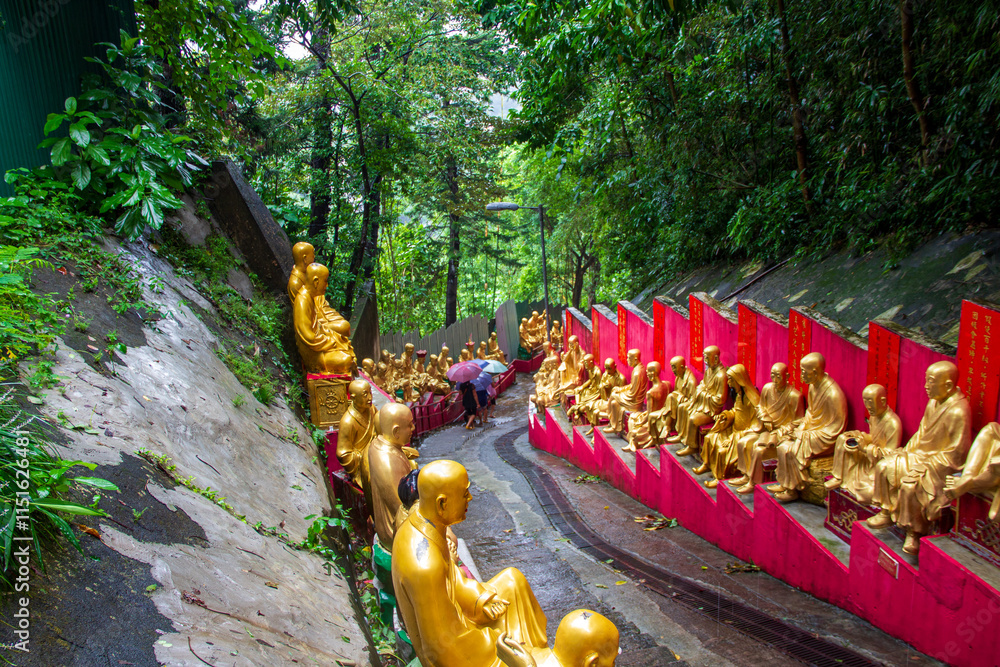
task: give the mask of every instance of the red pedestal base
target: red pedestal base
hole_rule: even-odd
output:
[[[838,488],[828,493],[828,511],[824,526],[844,542],[850,544],[851,540],[851,533],[854,523],[858,521],[863,521],[875,515],[877,510],[861,503],[848,491]]]
[[[956,542],[1000,567],[1000,523],[990,522],[988,515],[991,501],[984,496],[977,494],[968,494],[958,499],[957,517],[951,536]]]

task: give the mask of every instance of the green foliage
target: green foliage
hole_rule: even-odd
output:
[[[50,149],[51,163],[59,180],[74,185],[86,205],[100,213],[117,216],[114,223],[116,232],[129,239],[138,238],[146,226],[157,230],[163,225],[164,211],[182,206],[175,192],[193,184],[193,174],[208,163],[186,146],[192,141],[165,128],[163,118],[155,110],[159,100],[150,82],[163,72],[149,47],[122,32],[120,48],[107,43],[106,60],[90,59],[102,68],[105,79],[92,82],[79,98],[67,97],[63,113],[49,113],[44,130],[49,137],[40,145]]]
[[[731,256],[770,260],[791,255],[821,254],[847,245],[863,253],[882,241],[898,254],[930,234],[991,223],[997,216],[998,131],[1000,127],[1000,50],[996,41],[996,3],[913,3],[915,85],[922,99],[911,101],[900,55],[900,4],[881,0],[864,3],[791,2],[780,15],[776,4],[759,0],[677,3],[677,11],[654,2],[482,0],[485,22],[507,31],[524,55],[519,70],[518,138],[560,165],[544,177],[549,186],[560,179],[592,197],[595,214],[590,225],[602,268],[600,294],[619,296],[677,270]],[[786,56],[804,117],[802,151],[796,149]],[[931,131],[924,147],[915,102]],[[534,168],[520,179],[526,186],[543,173]],[[799,157],[804,158],[804,187],[799,175]],[[782,27],[790,34],[788,50],[782,42]]]
[[[220,347],[217,351],[218,355],[243,386],[249,389],[260,402],[266,405],[272,400],[276,394],[275,380],[264,366],[261,356],[252,352],[248,354],[244,351],[237,352],[225,347]],[[245,403],[245,398],[240,394],[233,401],[236,408]]]
[[[38,420],[18,410],[16,399],[24,390],[17,383],[3,382],[0,386],[0,480],[0,579],[9,584],[13,578],[12,557],[15,536],[28,536],[35,553],[35,562],[44,569],[43,550],[57,534],[79,549],[79,540],[65,517],[75,515],[107,516],[103,510],[69,501],[64,498],[74,483],[109,491],[118,491],[115,485],[101,478],[71,475],[71,471],[80,466],[93,470],[96,465],[78,461],[65,461],[53,455],[45,441],[45,435]],[[0,368],[0,375],[7,376],[12,369],[7,366]]]

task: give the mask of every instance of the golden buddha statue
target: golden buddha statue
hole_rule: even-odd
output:
[[[903,551],[912,554],[918,553],[920,536],[926,534],[940,514],[941,504],[934,501],[945,493],[946,477],[962,469],[971,444],[971,407],[958,385],[958,369],[952,362],[940,361],[929,366],[926,373],[925,389],[929,400],[917,431],[903,448],[889,451],[875,466],[874,485],[872,503],[880,508],[880,512],[866,521],[871,528],[884,527],[894,522],[907,531]]]
[[[348,336],[350,328],[348,323],[345,336],[342,329],[332,327],[323,312],[326,305],[325,293],[329,274],[327,267],[313,262],[305,268],[306,279],[305,286],[298,290],[293,308],[293,321],[298,349],[307,373],[349,375],[355,366],[354,352]]]
[[[395,380],[395,362],[394,355],[385,349],[381,350],[379,364],[385,364],[385,371],[383,374],[385,384],[381,386],[388,391],[391,391],[391,388]]]
[[[612,622],[602,615],[586,609],[577,609],[564,616],[557,629],[552,650],[536,649],[529,651],[525,647],[502,634],[497,641],[497,652],[502,664],[508,667],[614,667],[619,651],[619,632]]]
[[[576,388],[580,383],[580,370],[584,353],[579,343],[578,337],[574,335],[569,338],[568,347],[562,357],[562,362],[558,368],[560,376],[559,385],[556,394],[557,398],[566,395],[573,395]],[[554,349],[559,348],[553,341],[550,345]]]
[[[625,412],[635,412],[641,408],[648,386],[648,378],[646,374],[646,366],[642,363],[640,350],[636,349],[628,350],[627,359],[632,371],[632,375],[629,385],[613,389],[607,405],[607,413],[610,424],[602,430],[606,433],[620,433],[624,428],[624,421],[623,417]]]
[[[798,499],[800,492],[810,479],[807,473],[810,463],[814,459],[831,455],[838,436],[843,432],[847,417],[847,400],[841,388],[825,371],[825,359],[822,354],[813,352],[804,356],[800,362],[802,382],[809,385],[806,395],[807,407],[803,421],[796,426],[792,434],[777,446],[777,483],[766,490],[775,494],[775,498],[781,502],[788,502]]]
[[[411,343],[406,343],[404,346],[404,350],[399,360],[397,367],[402,377],[412,377],[415,371],[415,365],[414,354],[415,346]]]
[[[531,333],[530,332],[527,318],[522,318],[519,327],[519,346],[530,353],[532,349]]]
[[[936,510],[967,493],[982,493],[992,498],[987,520],[994,523],[1000,522],[1000,424],[992,421],[982,429],[973,442],[960,477],[950,476],[946,477],[946,488],[940,499],[936,502],[939,506]]]
[[[550,342],[558,348],[562,348],[564,336],[561,321],[557,319],[553,323],[549,334]]]
[[[592,427],[586,435],[590,436],[600,420],[608,418],[607,411],[611,395],[615,389],[624,386],[624,377],[618,370],[614,359],[610,357],[604,361],[604,370],[600,382],[600,397],[595,401],[581,407],[581,413]]]
[[[460,355],[460,362],[471,361],[473,358],[472,352],[466,347],[461,350]]]
[[[314,247],[309,242],[298,242],[293,247],[293,256],[294,262],[287,286],[287,292],[294,309],[298,293],[304,288],[313,289],[313,285],[307,276],[307,268],[314,263],[315,255]],[[330,306],[325,297],[325,286],[323,292],[313,294],[315,300],[317,316],[320,322],[330,331],[350,340],[350,323]]]
[[[385,551],[392,551],[395,528],[395,517],[401,503],[398,493],[399,482],[412,470],[416,468],[417,450],[408,447],[414,426],[412,411],[404,404],[390,402],[379,411],[380,433],[372,440],[368,450],[368,462],[369,484],[367,495],[372,514],[379,543]]]
[[[691,399],[686,402],[678,402],[676,425],[677,434],[666,439],[667,442],[680,442],[685,446],[677,452],[677,456],[686,456],[698,452],[698,431],[700,427],[713,421],[715,415],[721,411],[726,399],[727,384],[726,367],[721,364],[719,347],[710,344],[703,352],[706,367],[702,381],[698,384]]]
[[[728,388],[736,393],[733,409],[723,411],[714,417],[715,424],[705,438],[702,450],[702,465],[694,469],[695,475],[711,471],[714,478],[705,482],[706,487],[715,488],[720,480],[732,477],[731,473],[736,470],[737,444],[740,438],[756,424],[757,409],[760,402],[760,395],[754,386],[745,367],[741,364],[736,364],[726,370]]]
[[[425,374],[425,365],[424,360],[426,356],[426,351],[418,351],[415,356],[413,367],[415,373],[419,375]]]
[[[481,341],[477,350],[476,355],[476,359],[483,360],[487,360],[487,353],[486,355],[487,348],[486,341]]]
[[[439,354],[438,355],[438,367],[442,379],[447,379],[447,373],[451,365],[450,349],[448,346],[443,344]]]
[[[366,358],[362,360],[362,370],[369,378],[373,378],[375,373],[375,365],[374,361],[370,358]]]
[[[559,367],[560,363],[560,355],[550,343],[548,354],[534,375],[535,385],[535,393],[530,396],[529,400],[536,405],[539,412],[544,412],[545,408],[558,402],[558,392],[560,381]]]
[[[901,443],[902,431],[901,420],[888,405],[888,395],[884,385],[870,384],[864,390],[862,396],[868,415],[869,433],[854,430],[844,432],[838,437],[834,450],[832,478],[825,483],[825,489],[830,490],[842,487],[853,494],[859,502],[870,504],[873,490],[875,464],[883,458],[886,452],[898,449]]]
[[[491,333],[487,342],[489,352],[485,358],[496,360],[503,364],[507,364],[505,353],[503,351],[499,346],[497,338],[497,334],[495,331]]]
[[[385,363],[380,361],[376,365],[375,370],[375,374],[372,378],[373,382],[381,389],[384,391],[388,391],[388,384],[386,381],[386,374],[388,373],[388,369]]]
[[[575,389],[576,403],[570,407],[567,413],[568,417],[574,421],[579,418],[586,418],[585,409],[601,399],[601,374],[594,361],[593,354],[584,354],[580,377],[583,382]]]
[[[680,405],[685,404],[694,396],[697,386],[697,382],[693,373],[687,368],[685,358],[681,356],[674,356],[670,361],[671,369],[675,377],[674,388],[668,395],[662,408],[650,414],[650,430],[654,444],[659,444],[669,435],[678,416]]]
[[[629,418],[628,423],[627,445],[623,446],[621,450],[633,452],[637,450],[653,446],[653,439],[650,432],[650,415],[661,410],[671,389],[669,382],[663,382],[660,378],[661,365],[654,360],[646,366],[646,375],[649,388],[645,397],[646,407],[645,411],[640,410],[632,413]]]
[[[763,478],[762,460],[776,455],[776,448],[779,443],[789,437],[804,413],[800,393],[788,383],[788,369],[786,363],[778,362],[772,366],[770,376],[772,380],[763,387],[757,409],[757,418],[751,427],[736,442],[736,466],[743,476],[728,482],[737,488],[737,493],[744,494],[752,493],[755,486]]]
[[[371,386],[365,380],[355,380],[350,383],[348,390],[351,401],[339,425],[336,452],[337,459],[355,484],[363,489],[367,487],[369,476],[367,455],[369,446],[375,435],[375,423],[379,411],[373,407]]]
[[[421,468],[417,481],[419,500],[396,534],[392,552],[392,579],[400,615],[418,658],[424,667],[501,667],[496,641],[503,635],[532,653],[547,646],[546,619],[527,581],[518,570],[510,567],[485,583],[467,578],[453,560],[446,537],[448,527],[464,521],[471,497],[466,469],[454,461],[436,460]]]

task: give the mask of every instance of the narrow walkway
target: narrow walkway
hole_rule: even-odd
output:
[[[564,461],[529,447],[524,430],[531,379],[524,375],[500,400],[497,417],[487,428],[469,431],[457,426],[429,435],[420,447],[422,463],[443,457],[458,460],[469,469],[474,497],[466,522],[455,527],[458,535],[464,538],[484,578],[510,565],[524,571],[548,617],[550,641],[561,616],[574,608],[588,607],[610,617],[621,629],[623,654],[618,665],[767,665],[777,667],[803,663],[736,630],[731,619],[710,617],[690,602],[656,592],[657,586],[623,567],[629,559],[650,565],[695,588],[727,598],[750,608],[750,612],[795,626],[801,641],[815,636],[848,648],[874,664],[929,665],[935,662],[852,615],[820,601],[762,573],[726,574],[726,565],[739,561],[683,528],[646,531],[632,519],[652,511],[604,483],[579,485],[572,481],[584,473]],[[627,557],[623,559],[601,558],[599,552],[578,540],[576,545],[555,528],[526,477],[497,454],[497,445],[510,460],[519,457],[544,470],[602,543]]]

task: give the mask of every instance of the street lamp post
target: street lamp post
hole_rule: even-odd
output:
[[[545,329],[546,342],[551,344],[550,335],[550,328],[552,320],[550,311],[547,276],[547,268],[544,225],[544,206],[540,205],[536,207],[528,206],[521,206],[515,203],[507,202],[495,202],[487,204],[486,210],[491,211],[503,211],[508,210],[515,211],[521,209],[537,210],[539,214],[542,260],[542,265],[544,296],[544,307],[546,315],[546,321],[547,325]]]

